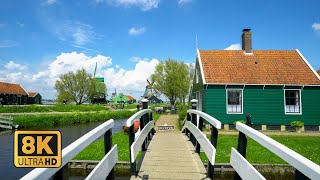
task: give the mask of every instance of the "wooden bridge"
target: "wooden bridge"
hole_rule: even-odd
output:
[[[129,129],[130,169],[131,179],[213,179],[215,158],[218,134],[218,131],[221,127],[221,122],[209,115],[200,111],[195,110],[197,100],[192,100],[192,109],[188,110],[187,118],[182,129],[182,133],[178,131],[155,132],[155,124],[152,114],[152,110],[147,109],[148,104],[148,100],[142,100],[143,104],[143,109],[132,116],[127,120],[127,125]],[[296,169],[296,179],[320,179],[320,166],[316,164],[290,149],[267,136],[259,132],[244,124],[237,122],[235,127],[239,132],[238,144],[237,149],[233,148],[231,150],[230,163],[235,171],[234,179],[247,179],[251,180],[262,179],[266,179],[245,159],[246,155],[247,137],[249,137],[280,157]],[[68,179],[68,163],[72,158],[100,136],[104,134],[105,149],[105,156],[86,179],[114,179],[114,166],[118,158],[117,144],[111,147],[111,129],[115,121],[109,120],[91,131],[67,147],[62,152],[62,167],[58,168],[36,168],[21,179]],[[211,138],[210,141],[202,131],[203,120],[208,122],[211,126]],[[209,161],[206,169],[199,156],[200,148],[204,152]],[[140,119],[140,132],[135,134],[134,131],[134,123],[136,119]],[[140,152],[142,152],[139,161],[135,160]]]

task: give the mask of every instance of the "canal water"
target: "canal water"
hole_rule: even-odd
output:
[[[13,160],[14,160],[13,153],[13,146],[14,148],[13,140],[14,140],[13,136],[13,132],[1,132],[0,135],[0,180],[15,179],[19,179],[32,170],[32,168],[15,168]],[[64,148],[79,138],[99,125],[104,122],[96,122],[94,123],[84,124],[80,124],[68,126],[51,128],[47,130],[60,130],[62,137],[62,148]],[[117,119],[113,128],[112,133],[118,132],[122,130],[122,126],[126,124],[125,123],[127,119]],[[37,130],[35,129],[26,129],[29,130]],[[40,130],[46,130],[45,128]]]

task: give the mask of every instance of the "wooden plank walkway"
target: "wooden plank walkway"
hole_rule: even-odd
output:
[[[144,175],[148,175],[150,179],[206,179],[206,170],[199,156],[195,151],[194,147],[185,135],[176,129],[175,131],[157,131],[156,135],[153,138],[148,147],[147,152],[143,154],[142,158],[143,158],[142,162],[139,162],[137,166],[138,173],[138,177],[132,176],[131,179],[141,179]],[[177,119],[177,116],[171,116],[163,115],[158,121],[155,125],[163,125],[165,122],[169,125],[174,125],[172,119]]]

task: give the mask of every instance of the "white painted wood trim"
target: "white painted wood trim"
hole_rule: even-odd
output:
[[[257,142],[265,147],[269,150],[274,153],[288,163],[305,175],[311,179],[320,179],[320,166],[285,146],[260,132],[255,130],[244,124],[237,121],[236,125],[236,129],[240,131]]]
[[[81,137],[65,148],[63,149],[62,154],[62,163],[60,167],[58,168],[36,168],[20,179],[23,179],[21,180],[37,179],[39,180],[48,179],[53,175],[60,169],[65,165],[75,156],[94,141],[114,126],[114,121],[115,120],[111,119],[106,122],[100,125],[83,136]]]
[[[244,107],[243,106],[243,99],[244,101],[243,93],[243,89],[241,89],[237,88],[239,89],[228,88],[230,89],[226,88],[226,114],[231,114],[229,115],[236,114],[243,114]],[[242,94],[241,95],[242,99],[241,100],[242,105],[241,103],[241,112],[228,112],[228,91],[230,90],[237,90],[241,91]]]
[[[302,115],[302,100],[301,93],[301,89],[283,89],[284,99],[284,111],[285,115]],[[299,92],[299,102],[300,100],[299,104],[300,102],[299,107],[300,108],[299,111],[301,112],[297,113],[287,113],[286,110],[286,102],[285,91],[287,90],[298,90]]]
[[[107,179],[106,178],[115,165],[118,160],[118,154],[117,145],[114,145],[113,147],[104,157],[98,164],[91,172],[87,177],[86,180]]]
[[[141,147],[148,134],[150,131],[154,126],[154,122],[153,120],[149,122],[148,123],[141,131],[139,135],[132,144],[130,148],[131,154],[131,162],[134,162],[136,157],[138,154],[138,153],[141,149]]]
[[[203,81],[203,84],[206,84],[206,80],[205,80],[203,68],[201,59],[199,49],[197,49],[197,55],[199,63],[201,76]]]
[[[221,122],[208,114],[205,113],[201,111],[191,109],[187,111],[188,113],[195,114],[200,116],[216,128],[219,129],[221,129]]]
[[[196,126],[189,121],[186,121],[185,125],[186,129],[187,127],[199,143],[202,149],[205,153],[209,160],[212,165],[214,165],[215,161],[216,150],[215,148],[208,139],[205,134],[200,131]]]
[[[249,163],[236,149],[232,147],[231,151],[230,162],[230,163],[234,169],[242,179],[249,180],[263,180],[267,179],[265,178]]]
[[[308,66],[318,79],[320,80],[320,76],[310,64],[308,61],[297,48],[296,51]]]
[[[147,113],[151,113],[153,111],[150,109],[146,109],[142,110],[136,113],[129,118],[126,122],[126,126],[130,127],[130,125],[131,127],[138,118],[138,121],[140,117]]]

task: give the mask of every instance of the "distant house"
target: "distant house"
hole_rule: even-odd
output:
[[[231,124],[235,121],[240,120],[245,120],[248,112],[252,117],[253,124],[281,125],[290,125],[291,122],[297,120],[302,121],[307,125],[320,125],[320,110],[319,106],[320,98],[320,76],[298,50],[252,50],[251,34],[250,29],[244,29],[242,36],[242,50],[197,50],[197,55],[195,69],[195,76],[192,89],[193,95],[198,101],[198,109],[203,111],[211,115],[219,120],[224,124]]]
[[[128,99],[127,103],[130,104],[136,103],[136,99],[129,95],[125,95]]]
[[[123,93],[119,93],[119,95],[115,96],[113,99],[114,104],[118,104],[122,101],[125,103],[131,104],[136,102],[136,99],[129,95],[122,95],[122,98],[121,95]]]
[[[0,99],[2,104],[6,105],[19,104],[17,105],[27,104],[28,93],[25,90],[21,85],[17,84],[8,83],[4,82],[0,82]]]
[[[30,92],[27,94],[29,94],[28,98],[28,102],[26,103],[31,104],[42,104],[42,96],[37,92]]]
[[[148,99],[150,104],[156,104],[163,103],[163,101],[155,96],[153,94],[151,97],[147,97],[147,99]]]

